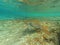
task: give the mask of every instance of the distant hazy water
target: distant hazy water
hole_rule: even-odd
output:
[[[60,0],[59,3],[56,4],[56,7],[50,7],[50,6],[54,5],[53,3],[48,3],[40,6],[38,5],[38,6],[29,6],[29,5],[24,4],[23,2],[14,2],[14,0],[13,1],[10,1],[10,3],[9,2],[4,2],[4,1],[0,0],[0,19],[16,19],[16,18],[22,18],[23,17],[23,18],[26,18],[26,17],[39,17],[39,16],[44,16],[47,17],[47,16],[60,16],[60,7],[59,8]],[[18,4],[23,4],[18,6]],[[17,7],[18,6],[18,7]]]

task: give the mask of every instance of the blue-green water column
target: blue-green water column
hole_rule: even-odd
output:
[[[55,2],[51,0],[49,2],[49,0],[45,2],[41,3],[43,4],[33,5],[27,5],[29,4],[22,2],[24,1],[12,0],[0,0],[0,19],[14,19],[23,17],[27,18],[25,17],[36,17],[43,16],[47,17],[48,16],[60,16],[60,1],[58,0],[57,1],[55,0]]]

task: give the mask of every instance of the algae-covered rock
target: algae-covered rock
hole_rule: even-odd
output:
[[[49,20],[51,21],[46,20],[48,21],[42,20],[44,21],[36,20],[3,20],[1,21],[0,22],[0,45],[60,45],[58,44],[59,40],[58,41],[59,37],[59,31],[57,30],[60,30],[56,28],[59,27],[60,27],[60,26],[57,25],[57,21],[53,21]],[[36,21],[37,21],[37,22],[36,23]],[[59,23],[60,23],[60,22],[59,21]]]

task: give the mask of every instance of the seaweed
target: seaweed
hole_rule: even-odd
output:
[[[29,28],[25,29],[25,31],[23,31],[23,35],[25,35],[29,34],[30,35],[37,32],[37,31],[41,31],[41,27],[40,26],[36,26],[31,23],[27,24],[29,25],[34,28],[27,27]]]
[[[36,31],[37,30],[33,30],[25,29],[27,30],[23,31],[23,35],[25,35],[30,34],[28,35],[35,33]]]
[[[37,31],[41,31],[40,30],[39,28],[33,29],[31,29],[27,28],[24,32],[23,30],[23,34],[24,36],[28,34],[30,35],[37,32]]]
[[[60,33],[57,33],[58,39],[58,41],[59,45],[60,45]]]

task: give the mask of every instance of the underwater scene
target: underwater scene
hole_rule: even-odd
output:
[[[60,0],[0,0],[0,45],[60,45]]]

